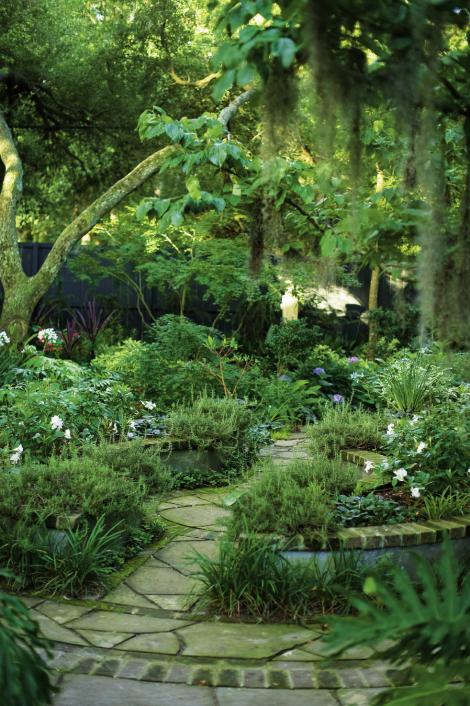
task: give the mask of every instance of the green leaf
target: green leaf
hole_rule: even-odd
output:
[[[216,82],[214,86],[212,94],[215,101],[219,101],[223,96],[233,85],[236,73],[234,69],[230,69],[222,74],[222,75]]]
[[[201,197],[201,192],[200,183],[198,177],[192,176],[186,180],[186,187],[191,197],[195,200],[199,200]]]
[[[278,40],[275,46],[275,51],[274,53],[278,55],[281,61],[283,68],[288,68],[293,62],[297,51],[297,47],[293,40],[287,37],[283,37]]]
[[[176,227],[180,226],[184,221],[184,217],[182,212],[179,210],[174,210],[171,214],[171,224]]]
[[[185,134],[183,128],[177,123],[173,122],[165,125],[165,132],[172,141],[173,142],[179,142]]]
[[[222,166],[227,156],[227,149],[224,143],[219,142],[212,145],[208,151],[208,155],[209,161],[213,164],[217,166]]]

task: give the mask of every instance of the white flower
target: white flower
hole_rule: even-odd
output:
[[[369,473],[374,467],[374,463],[370,460],[366,460],[364,463],[364,469],[365,473]]]
[[[387,430],[386,432],[387,436],[392,436],[394,433],[394,425],[395,424],[391,423],[387,426]]]
[[[420,417],[418,415],[414,415],[410,421],[410,424],[413,425],[414,425],[419,421]]]
[[[129,422],[129,427],[131,430],[135,430],[136,428],[136,422],[133,420],[131,420],[130,424]]]
[[[116,422],[114,422],[112,426],[112,430],[114,434],[118,433],[118,428]]]
[[[46,328],[39,331],[37,336],[38,340],[42,343],[56,343],[60,340],[59,336],[56,331],[52,328]]]
[[[470,474],[470,466],[467,470],[467,474]]]
[[[0,347],[2,347],[10,343],[10,339],[6,332],[5,331],[1,331],[0,334]]]
[[[154,402],[150,401],[142,401],[142,405],[148,410],[153,410],[156,408],[156,404]]]
[[[400,468],[394,471],[394,475],[397,480],[401,482],[404,481],[408,474],[405,468]]]
[[[64,437],[66,440],[70,440],[71,438],[71,433],[70,429],[65,429],[64,433]]]
[[[130,439],[134,438],[135,436],[135,434],[131,432],[128,432],[127,434],[127,438]]]
[[[63,420],[57,415],[55,415],[51,417],[50,423],[52,430],[59,430],[63,428],[64,424]]]
[[[32,437],[34,441],[35,440],[39,440],[41,438],[41,434],[39,432],[37,433]]]
[[[412,487],[411,490],[411,496],[414,498],[419,498],[421,494],[421,492],[419,488],[417,487]]]
[[[427,445],[426,443],[421,441],[422,442],[419,442],[416,452],[416,453],[421,454],[426,447],[427,449]]]
[[[13,452],[10,456],[10,460],[13,464],[17,464],[21,458],[22,455],[24,450],[22,445],[20,443],[14,450],[13,448]]]

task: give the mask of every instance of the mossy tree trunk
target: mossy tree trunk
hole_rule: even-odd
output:
[[[3,307],[0,317],[0,331],[5,330],[14,342],[21,342],[27,335],[31,317],[35,307],[51,286],[75,244],[95,226],[98,222],[127,196],[158,171],[162,163],[178,147],[168,146],[147,157],[130,172],[99,197],[65,228],[59,235],[41,268],[34,276],[29,277],[23,272],[17,238],[16,221],[16,207],[22,191],[22,165],[10,130],[2,114],[0,112],[0,159],[4,166],[5,172],[0,193],[0,282],[4,291]]]

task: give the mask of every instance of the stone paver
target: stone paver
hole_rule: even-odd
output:
[[[119,649],[130,651],[155,652],[153,653],[175,655],[179,652],[180,646],[177,636],[173,633],[151,633],[140,635],[130,638],[126,642],[119,645]]]
[[[185,644],[183,652],[185,656],[252,659],[266,658],[275,655],[283,649],[288,649],[311,639],[316,634],[309,630],[295,625],[288,626],[282,625],[211,623],[206,622],[193,625],[178,631]]]
[[[55,702],[55,706],[201,706],[216,706],[212,690],[208,688],[198,687],[189,687],[185,685],[163,684],[156,685],[151,682],[142,682],[125,679],[111,679],[106,677],[77,675],[66,677],[62,691]]]
[[[161,512],[163,518],[175,523],[188,527],[199,529],[215,525],[217,521],[224,519],[230,515],[230,511],[211,504],[200,504],[202,505],[188,506],[179,508],[165,510]]]
[[[91,609],[87,607],[63,603],[59,603],[55,601],[43,601],[36,609],[36,610],[60,624],[66,623],[83,615],[90,611]]]
[[[323,689],[314,691],[308,690],[300,690],[292,691],[281,689],[272,690],[246,689],[239,689],[221,688],[216,690],[217,703],[221,706],[339,706],[333,694],[329,691]]]
[[[187,595],[196,589],[197,582],[193,579],[170,567],[165,568],[155,567],[148,563],[141,567],[131,576],[127,580],[127,584],[133,589],[140,594],[147,595],[166,594],[173,595],[178,594]]]
[[[38,622],[43,633],[50,640],[57,642],[61,642],[73,645],[87,645],[86,641],[76,633],[35,610],[31,610],[32,617]]]
[[[106,595],[103,600],[106,602],[114,603],[122,605],[137,607],[151,607],[152,603],[145,597],[138,594],[125,584],[122,584]]]
[[[76,629],[89,629],[103,631],[124,632],[137,634],[146,633],[167,632],[178,628],[182,628],[188,625],[188,621],[178,620],[170,618],[161,618],[144,615],[137,615],[130,613],[119,613],[108,611],[97,611],[76,620],[69,624],[69,627]]]

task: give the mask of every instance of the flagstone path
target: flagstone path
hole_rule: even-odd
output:
[[[403,682],[403,674],[390,667],[368,648],[356,648],[333,660],[325,658],[321,624],[298,625],[225,622],[197,611],[198,584],[193,575],[195,551],[213,557],[217,556],[217,541],[224,531],[223,520],[230,513],[222,504],[228,489],[212,489],[177,493],[160,505],[160,512],[170,525],[169,541],[157,548],[146,549],[140,557],[141,563],[98,603],[87,601],[44,600],[32,597],[25,599],[46,636],[56,643],[52,662],[63,688],[56,702],[57,706],[113,706],[126,703],[130,706],[206,706],[245,706],[249,704],[276,706],[366,706],[379,690]],[[279,465],[306,456],[305,435],[298,434],[263,451],[262,456],[271,456]]]

